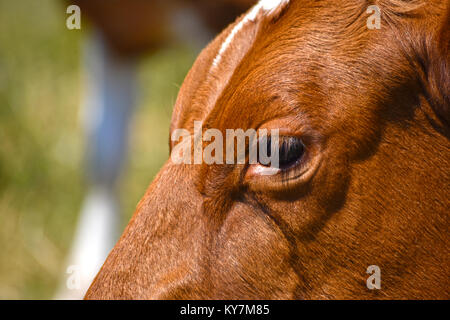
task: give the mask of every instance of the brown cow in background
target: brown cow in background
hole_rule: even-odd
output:
[[[224,28],[257,1],[254,0],[149,0],[75,0],[71,2],[80,6],[82,12],[101,30],[108,42],[115,50],[124,54],[142,54],[152,50],[158,49],[172,39],[179,36],[177,28],[177,18],[182,18],[179,14],[183,11],[189,10],[199,22],[211,30],[213,35]]]

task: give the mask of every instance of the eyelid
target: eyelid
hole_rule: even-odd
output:
[[[304,155],[304,151],[297,160],[293,163],[292,167],[282,168],[281,166],[275,167],[271,165],[266,165],[261,163],[251,164],[248,169],[246,173],[247,177],[256,176],[273,176],[283,172],[286,172],[290,170],[295,168],[301,161]],[[281,150],[281,145],[285,144],[291,141],[292,138],[297,139],[301,144],[303,149],[305,149],[304,145],[300,138],[290,135],[288,135],[279,137],[279,150]],[[270,139],[270,136],[267,137]]]
[[[260,164],[253,164],[249,165],[245,173],[243,182],[250,190],[258,192],[266,192],[273,193],[275,196],[281,192],[292,190],[304,185],[314,177],[322,165],[323,147],[323,141],[319,136],[315,136],[304,134],[300,138],[303,144],[305,151],[303,155],[298,162],[286,170],[281,169],[275,170],[269,167],[265,167]],[[286,135],[295,136],[299,137],[299,135],[289,134],[283,134]],[[266,173],[276,173],[269,175]]]
[[[257,164],[252,166],[248,169],[247,174],[254,175],[268,176],[272,176],[277,174],[281,172],[281,168],[269,167],[259,164]]]
[[[278,143],[278,163],[277,168],[281,169],[276,172],[277,173],[280,171],[286,171],[294,167],[300,162],[304,155],[306,147],[301,138],[297,136],[291,135],[282,135],[277,139]],[[267,140],[260,141],[258,142],[266,144],[267,151],[266,155],[271,156],[272,144],[271,136],[267,136]],[[275,175],[274,170],[265,170],[261,168],[258,173],[266,175]],[[258,157],[258,163],[266,168],[273,167],[273,164],[269,163],[260,162]]]

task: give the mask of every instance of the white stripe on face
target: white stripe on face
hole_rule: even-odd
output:
[[[212,51],[212,61],[210,65],[206,66],[208,69],[204,78],[197,86],[195,90],[201,93],[195,96],[195,104],[197,108],[198,117],[194,120],[204,120],[216,105],[218,99],[222,94],[243,58],[252,48],[259,30],[264,22],[269,22],[284,10],[290,2],[290,0],[262,0],[257,3],[248,13],[224,31],[220,36],[221,41],[217,38],[209,45],[215,47],[209,51],[209,46],[205,49],[209,61]],[[196,61],[195,68],[203,69],[203,65],[201,68],[202,59]],[[192,101],[186,101],[187,105],[192,104]],[[177,100],[177,106],[183,102]],[[178,109],[177,112],[183,112]]]
[[[233,41],[235,37],[238,33],[247,23],[255,21],[259,13],[262,11],[264,15],[268,15],[269,16],[274,13],[276,9],[288,4],[290,0],[260,0],[249,12],[232,30],[225,40],[222,44],[219,51],[217,55],[213,61],[213,68],[217,67],[221,61],[224,54]]]

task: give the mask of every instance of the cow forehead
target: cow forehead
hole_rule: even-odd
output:
[[[264,24],[275,20],[286,9],[292,0],[262,0],[221,33],[200,55],[185,80],[177,99],[172,119],[171,129],[182,127],[188,129],[192,129],[193,120],[203,121],[215,107],[218,100],[224,91],[241,62],[254,45],[258,34]]]
[[[242,31],[242,30],[247,24],[256,22],[259,14],[265,17],[270,19],[277,11],[282,9],[289,4],[289,0],[261,0],[236,24],[221,45],[219,51],[214,59],[212,64],[213,68],[217,68],[221,61],[224,54],[230,47],[235,39],[237,34]]]

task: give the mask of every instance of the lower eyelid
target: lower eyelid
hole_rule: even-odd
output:
[[[273,167],[268,167],[258,164],[257,164],[250,167],[247,172],[247,175],[252,176],[260,175],[261,176],[270,176],[275,175],[281,172],[281,169]]]

